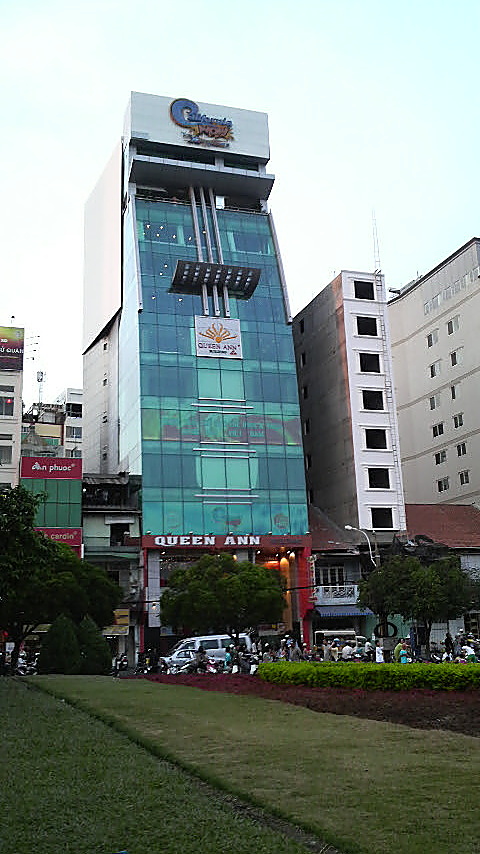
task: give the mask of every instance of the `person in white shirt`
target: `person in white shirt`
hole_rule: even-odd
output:
[[[377,664],[382,663],[384,663],[384,653],[383,648],[380,641],[376,641],[375,652],[375,660]]]
[[[352,657],[354,650],[352,646],[347,643],[343,646],[341,654],[343,660],[348,660]]]

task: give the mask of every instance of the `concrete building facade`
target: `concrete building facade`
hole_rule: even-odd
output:
[[[384,277],[380,274],[343,271],[295,317],[293,327],[302,423],[308,502],[324,511],[341,529],[346,525],[372,532],[384,541],[390,539],[393,532],[405,529],[405,514],[398,431],[392,373],[391,346],[387,313]]]
[[[480,415],[478,405],[480,390],[480,360],[478,350],[478,318],[480,311],[480,238],[473,238],[429,272],[402,288],[388,305],[401,446],[401,454],[406,500],[410,504],[432,503],[474,504],[480,507]]]

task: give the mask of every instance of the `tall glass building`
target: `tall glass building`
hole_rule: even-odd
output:
[[[162,570],[160,555],[165,549],[181,558],[192,550],[229,549],[241,557],[258,560],[288,550],[295,567],[309,545],[302,442],[290,312],[280,256],[268,200],[275,179],[265,171],[269,156],[268,127],[266,114],[190,101],[132,93],[125,121],[124,135],[87,204],[85,236],[84,455],[86,471],[112,472],[125,471],[142,476],[143,543],[150,599]]]

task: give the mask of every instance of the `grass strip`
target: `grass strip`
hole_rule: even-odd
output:
[[[143,680],[114,680],[103,677],[34,677],[34,681],[73,700],[120,727],[127,728],[161,754],[170,757],[221,787],[279,814],[326,839],[348,854],[424,854],[431,851],[437,854],[469,854],[478,849],[480,818],[478,811],[465,809],[465,804],[475,803],[479,793],[478,776],[480,745],[478,739],[440,731],[421,731],[391,724],[312,712],[304,708],[256,698],[206,692],[191,688],[164,685]]]
[[[210,791],[203,790],[184,772],[156,758],[99,721],[44,693],[32,690],[17,680],[4,678],[0,682],[0,706],[2,710],[2,761],[0,765],[0,784],[4,794],[0,827],[0,849],[3,854],[30,854],[34,850],[49,854],[108,854],[125,850],[130,854],[196,854],[233,852],[271,854],[304,854],[305,848],[279,833],[261,826],[215,799]]]

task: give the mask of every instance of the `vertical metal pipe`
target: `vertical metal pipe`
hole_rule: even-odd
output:
[[[215,197],[212,188],[208,189],[212,215],[212,220],[219,264],[224,264],[220,233],[218,224],[218,220],[216,212]],[[223,290],[224,312],[226,317],[230,317],[230,309],[229,304],[228,289],[226,285],[224,285]]]
[[[189,186],[189,194],[191,206],[192,216],[197,252],[197,260],[203,263],[203,254],[196,205],[195,192],[193,186]],[[202,283],[202,295],[203,311],[204,315],[209,315],[208,296],[206,285]]]

